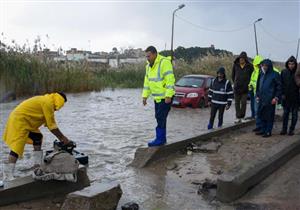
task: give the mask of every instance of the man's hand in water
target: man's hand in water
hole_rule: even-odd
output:
[[[63,135],[61,131],[57,128],[50,131],[65,145],[69,144],[70,140],[65,136]]]

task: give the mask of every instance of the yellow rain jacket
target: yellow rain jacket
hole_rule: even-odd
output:
[[[263,61],[263,57],[259,55],[256,55],[253,61],[253,63],[254,71],[252,72],[250,81],[249,86],[249,90],[251,91],[252,89],[255,95],[256,93],[256,87],[257,81],[259,74],[259,64]]]
[[[15,108],[11,113],[8,119],[3,135],[3,139],[10,149],[21,157],[23,154],[24,148],[26,143],[32,144],[32,140],[28,137],[30,132],[40,133],[39,127],[43,125],[47,126],[50,131],[57,128],[54,115],[54,111],[59,110],[64,104],[64,98],[60,94],[56,93],[52,93],[41,96],[36,96],[28,99],[24,101]]]
[[[281,74],[281,72],[278,68],[274,67],[273,66],[273,70],[278,73]]]
[[[168,97],[172,98],[175,93],[174,85],[175,81],[175,77],[174,77],[172,64],[170,59],[159,54],[158,53],[154,63],[152,67],[151,68],[149,62],[146,66],[146,72],[144,80],[144,86],[142,96],[143,98],[147,98],[151,95],[152,95],[154,99],[158,104],[163,98],[164,100],[167,96]]]

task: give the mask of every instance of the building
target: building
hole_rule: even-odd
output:
[[[94,66],[108,66],[113,68],[117,68],[121,65],[132,64],[136,63],[145,62],[146,61],[144,52],[141,48],[135,49],[126,49],[123,54],[115,53],[117,52],[111,53],[103,52],[96,52],[92,53],[91,51],[79,50],[75,48],[71,48],[70,50],[66,51],[66,55],[61,55],[57,52],[56,54],[52,54],[48,53],[50,58],[58,62],[80,62],[82,61],[87,62]]]
[[[61,56],[59,55],[59,51],[50,51],[50,49],[46,48],[41,51],[39,51],[37,52],[38,56],[42,58],[53,59],[56,57],[57,57]]]
[[[78,50],[75,48],[71,48],[71,50],[66,51],[66,57],[68,61],[78,61],[83,60],[88,58],[89,54],[91,54],[91,51]]]

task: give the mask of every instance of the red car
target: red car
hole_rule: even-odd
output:
[[[174,96],[172,105],[174,106],[181,107],[187,107],[198,108],[198,107],[202,108],[207,106],[208,98],[208,92],[210,85],[212,81],[215,77],[208,75],[187,75],[178,80],[178,81],[175,85],[175,96]]]

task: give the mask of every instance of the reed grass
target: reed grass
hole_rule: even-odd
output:
[[[5,51],[0,51],[0,74],[1,88],[5,88],[6,91],[11,91],[15,92],[17,96],[33,95],[56,91],[73,92],[96,91],[100,91],[106,88],[142,88],[145,71],[145,63],[130,64],[124,65],[118,68],[110,68],[104,65],[96,67],[92,66],[85,62],[77,62],[61,63],[41,58],[25,52]],[[176,60],[174,64],[174,73],[177,81],[181,77],[188,74],[202,74],[215,75],[218,68],[222,66],[226,69],[227,78],[231,79],[231,70],[234,59],[234,56],[230,55],[218,56],[208,55],[202,58],[198,58],[191,63],[186,62],[182,59]]]

